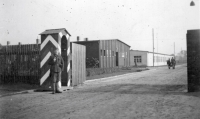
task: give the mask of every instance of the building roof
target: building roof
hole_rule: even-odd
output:
[[[131,47],[131,46],[122,41],[118,39],[115,40],[119,40],[117,41],[121,42],[130,47]]]
[[[41,33],[40,34],[40,35],[45,34],[52,34],[59,33],[63,31],[64,31],[70,35],[71,36],[69,32],[64,28],[61,28],[57,29],[48,29]]]
[[[101,40],[89,40],[87,41],[72,41],[73,43],[82,42],[97,42]]]
[[[153,52],[147,51],[135,50],[129,50],[132,51],[145,52],[149,53],[153,53]],[[174,56],[172,55],[160,53],[158,53],[154,52],[154,54],[159,54],[163,55]]]
[[[148,51],[137,50],[131,50],[129,51],[133,51],[144,52],[150,52]]]
[[[130,47],[131,47],[131,46],[122,41],[118,39],[102,39],[105,40],[116,40]],[[89,42],[100,41],[102,40],[89,40],[87,41],[74,41],[74,43],[79,42]]]

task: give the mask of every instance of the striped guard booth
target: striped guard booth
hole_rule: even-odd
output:
[[[62,81],[61,79],[62,85],[69,86],[71,86],[71,81],[70,57],[70,36],[71,36],[68,31],[64,28],[60,28],[62,29],[50,29],[46,30],[40,34],[41,36],[40,55],[41,60],[40,65],[40,76],[41,74],[40,81],[40,86],[44,88],[42,89],[51,89],[51,80],[49,76],[50,74],[50,67],[48,64],[48,60],[49,58],[52,54],[55,49],[58,48],[64,60],[64,70],[62,73],[62,77],[61,75]]]

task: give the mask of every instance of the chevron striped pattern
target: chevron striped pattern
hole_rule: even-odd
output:
[[[49,58],[51,55],[50,49],[57,49],[55,48],[61,49],[60,46],[56,40],[50,35],[48,35],[45,40],[41,43],[40,51],[42,52],[40,52],[41,60],[40,64],[41,74],[40,85],[41,85],[48,79],[50,72],[49,66],[47,62]]]
[[[51,55],[51,50],[53,50],[57,48],[58,48],[61,54],[61,47],[58,42],[60,41],[57,41],[63,37],[63,35],[61,31],[58,35],[58,37],[60,38],[56,39],[51,35],[47,35],[45,39],[43,38],[42,42],[41,40],[40,53],[41,59],[40,66],[41,72],[40,85],[47,85],[43,83],[48,82],[49,78],[48,80],[50,73],[50,69],[48,68],[50,68],[48,64],[48,60]],[[71,37],[67,34],[65,35],[67,39],[67,61],[64,63],[67,63],[67,76],[68,79],[67,86],[71,86],[71,76],[70,59],[70,53],[71,55],[70,46],[70,42],[69,37]],[[66,73],[66,72],[62,72],[65,73]]]
[[[67,71],[68,81],[67,85],[68,87],[71,86],[72,83],[70,82],[72,82],[71,77],[71,69],[70,60],[71,58],[70,57],[71,53],[70,48],[70,40],[68,35],[67,38],[67,65],[68,63],[67,67]]]

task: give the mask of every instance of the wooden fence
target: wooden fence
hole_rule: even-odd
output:
[[[28,45],[9,45],[0,47],[0,84],[11,83],[16,83],[21,82],[19,83],[35,84],[39,85],[40,83],[39,78],[40,80],[40,44],[32,44]],[[72,72],[71,76],[72,80],[72,86],[76,86],[83,83],[86,79],[86,50],[85,46],[73,43],[71,43],[71,51],[72,55],[71,60],[71,64]]]
[[[28,45],[12,45],[2,46],[0,49],[0,83],[14,83],[21,82],[31,84],[39,84],[40,68],[39,66],[40,62],[40,55],[39,57],[40,45],[38,44],[32,44]]]
[[[72,66],[72,86],[76,86],[80,84],[84,84],[83,83],[86,79],[86,50],[85,46],[73,43],[71,43],[72,60],[72,61],[71,65],[72,64],[71,68]]]

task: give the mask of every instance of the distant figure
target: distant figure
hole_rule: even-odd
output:
[[[51,66],[50,71],[50,75],[52,79],[53,85],[52,83],[53,87],[53,94],[58,93],[62,93],[62,92],[59,88],[59,83],[61,83],[61,73],[64,69],[64,62],[62,57],[59,53],[59,51],[57,48],[54,52],[54,53],[49,59],[48,64]]]
[[[170,65],[171,64],[170,59],[170,57],[167,61],[167,65]]]
[[[171,61],[168,65],[169,69],[171,68],[169,67],[173,67],[174,70],[175,68],[176,62],[174,58],[172,56]],[[171,59],[167,60],[170,61],[170,60]]]
[[[172,56],[171,61],[171,63],[174,64],[176,64],[176,62],[174,58]]]

